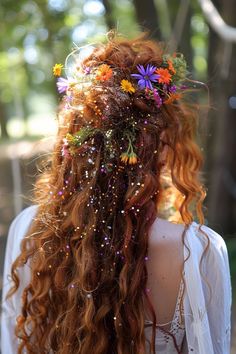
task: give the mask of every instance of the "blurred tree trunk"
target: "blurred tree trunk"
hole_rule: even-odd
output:
[[[6,126],[7,124],[6,107],[2,101],[0,99],[0,120],[1,134],[1,138],[5,139],[9,138],[9,137]],[[4,39],[6,40],[6,25],[4,21],[4,13],[3,8],[0,7],[0,31],[1,35],[0,40],[0,53],[4,53],[5,52]]]
[[[1,134],[1,138],[5,139],[10,137],[9,136],[6,128],[6,126],[7,122],[5,108],[2,102],[0,100],[0,120]]]
[[[117,28],[116,27],[116,23],[113,16],[112,6],[110,0],[102,0],[103,4],[105,8],[105,19],[107,26],[109,30]]]
[[[211,186],[212,180],[210,184],[209,182],[209,178],[211,175],[213,167],[213,163],[215,159],[214,152],[214,137],[217,135],[218,121],[220,118],[218,111],[219,109],[219,105],[218,98],[220,94],[220,82],[219,78],[220,62],[220,58],[221,54],[219,50],[219,38],[215,31],[209,26],[208,47],[208,80],[207,84],[209,88],[210,96],[210,105],[211,107],[209,111],[208,116],[206,127],[206,133],[207,137],[206,142],[206,153],[204,170],[206,174],[207,178],[207,185],[209,184],[208,192],[207,199],[207,205],[209,206],[208,202],[210,199],[212,191],[211,190]],[[214,3],[220,13],[222,13],[222,9],[219,0],[215,0]],[[208,211],[211,213],[211,210]]]
[[[236,45],[224,42],[218,38],[218,43],[217,47],[212,42],[212,54],[216,57],[218,69],[218,76],[212,80],[218,80],[213,103],[217,109],[216,114],[219,118],[215,121],[216,129],[216,134],[214,138],[213,155],[214,162],[211,174],[209,204],[209,220],[211,224],[221,232],[225,234],[231,234],[235,233],[236,227],[236,220],[235,216],[236,206],[236,165],[235,161],[236,141],[235,137],[236,127],[236,121],[235,117],[236,113],[229,105],[229,98],[236,94],[236,62],[234,59],[236,55]],[[222,9],[221,14],[227,24],[236,27],[235,6],[235,0],[221,0],[220,5]],[[210,39],[214,41],[213,37]]]
[[[190,5],[188,11],[188,12],[184,26],[182,35],[179,43],[178,50],[183,53],[187,61],[189,70],[192,71],[193,69],[193,52],[191,44],[191,24],[192,10]]]
[[[180,1],[176,2],[168,1],[168,5],[170,17],[172,28],[172,41],[176,42],[177,47],[176,49],[184,54],[185,57],[188,64],[189,70],[192,71],[193,63],[193,52],[191,44],[191,25],[192,9],[190,5],[188,8],[187,13],[185,21],[183,25],[183,30],[179,42],[176,41],[176,37],[174,31],[175,24],[176,18],[176,14],[178,13],[180,6]]]
[[[150,36],[158,40],[162,39],[161,29],[160,28],[157,14],[157,10],[155,4],[153,0],[145,0],[145,2],[142,0],[133,0],[134,5],[138,24],[141,26],[142,30],[146,30],[150,31]]]

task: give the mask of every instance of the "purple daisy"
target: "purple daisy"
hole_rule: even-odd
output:
[[[63,93],[67,91],[69,85],[69,81],[66,79],[60,77],[57,82],[56,84],[58,89],[58,91],[59,93]]]
[[[140,74],[131,74],[132,77],[134,77],[139,80],[138,83],[139,88],[141,89],[148,88],[152,90],[153,89],[152,82],[156,82],[160,75],[154,73],[158,67],[148,64],[146,68],[146,70],[143,65],[138,65],[136,66]]]

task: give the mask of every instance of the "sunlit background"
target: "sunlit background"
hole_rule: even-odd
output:
[[[142,29],[150,31],[150,37],[166,42],[170,51],[180,51],[184,54],[188,63],[189,77],[200,82],[196,84],[200,91],[195,100],[201,105],[198,139],[205,157],[203,175],[208,191],[208,195],[205,205],[206,223],[220,233],[225,239],[228,245],[233,284],[235,283],[236,267],[236,166],[235,158],[236,140],[236,31],[235,0],[218,0],[210,1],[217,13],[208,5],[203,11],[203,4],[209,0],[86,0],[2,0],[0,6],[0,195],[0,266],[2,267],[8,227],[13,217],[29,204],[36,173],[38,160],[47,155],[51,148],[57,128],[56,111],[60,99],[56,90],[55,79],[52,74],[52,68],[55,63],[63,63],[74,44],[80,46],[85,44],[106,41],[106,33],[111,29],[115,29],[117,33],[129,37],[134,37]],[[231,33],[227,27],[223,33],[224,25],[232,26]]]
[[[3,114],[1,126],[1,138],[9,137],[17,140],[26,136],[43,136],[52,134],[56,131],[55,112],[57,100],[51,68],[55,62],[63,62],[67,53],[71,49],[73,42],[79,45],[90,42],[104,40],[105,34],[108,30],[110,22],[119,33],[132,37],[137,33],[139,28],[135,15],[135,7],[133,1],[125,0],[108,2],[113,13],[106,14],[105,1],[93,0],[88,1],[74,0],[69,1],[63,0],[50,0],[48,1],[22,1],[14,2],[14,7],[10,0],[1,8],[1,44],[0,65],[1,109]],[[190,44],[192,48],[192,68],[194,72],[194,76],[201,80],[205,80],[207,76],[207,54],[209,29],[198,6],[191,17],[190,26],[191,33]],[[171,37],[172,25],[171,20],[166,8],[165,1],[158,0],[156,5],[162,14],[157,24],[158,32],[162,29],[162,38],[167,40]],[[145,27],[148,29],[148,19]]]

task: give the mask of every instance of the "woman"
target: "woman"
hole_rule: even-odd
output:
[[[6,253],[3,286],[2,353],[114,354],[175,353],[226,354],[230,352],[230,323],[231,289],[227,250],[222,237],[203,224],[202,204],[205,194],[198,177],[203,158],[195,142],[197,108],[187,101],[188,90],[187,67],[182,54],[166,54],[162,46],[142,37],[131,41],[111,38],[106,45],[76,49],[67,57],[65,68],[59,63],[54,66],[54,75],[59,77],[64,69],[67,78],[60,77],[57,82],[59,93],[64,94],[58,116],[59,128],[51,162],[37,182],[35,205],[24,210],[13,222],[10,228]],[[180,222],[170,222],[162,213],[166,203],[170,204]],[[196,216],[200,224],[193,221]]]

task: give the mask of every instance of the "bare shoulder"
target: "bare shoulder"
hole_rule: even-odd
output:
[[[150,230],[149,235],[149,243],[151,247],[156,247],[157,245],[158,249],[163,249],[171,247],[179,247],[182,243],[182,237],[184,230],[184,226],[183,224],[179,224],[173,223],[167,220],[156,218]]]
[[[183,270],[184,258],[182,236],[184,229],[184,225],[179,224],[175,224],[163,219],[157,218],[153,224],[149,232],[148,255],[148,259],[146,264],[147,268],[148,276],[147,286],[150,292],[151,300],[154,306],[155,311],[160,323],[164,323],[170,321],[173,317],[175,307],[181,279],[181,275]]]
[[[182,270],[184,259],[184,254],[182,237],[184,230],[184,225],[180,224],[175,224],[163,219],[157,218],[151,228],[149,235],[148,260],[149,260],[148,264],[149,270],[155,273],[155,277],[160,278],[165,274],[165,278],[171,279],[172,275],[177,279],[180,275]]]

